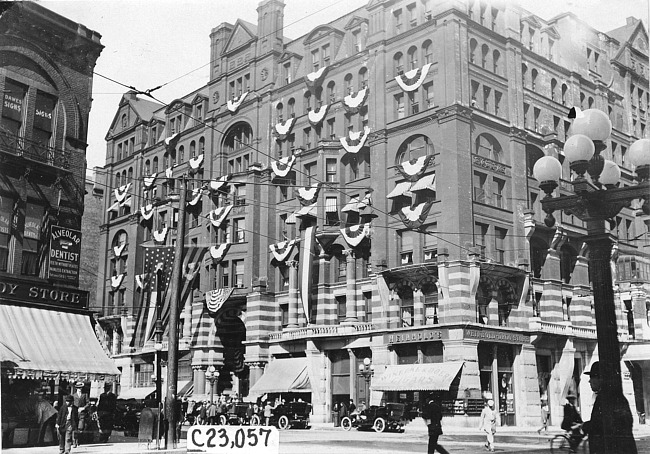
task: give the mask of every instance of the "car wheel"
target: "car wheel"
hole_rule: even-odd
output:
[[[278,428],[281,430],[285,430],[289,428],[290,423],[288,417],[285,415],[281,415],[278,421]]]
[[[226,425],[228,424],[228,420],[226,416],[224,415],[220,415],[219,418],[219,424],[222,425]]]
[[[259,416],[257,415],[253,415],[250,420],[250,425],[253,426],[257,426],[261,425],[261,420]]]
[[[373,428],[377,433],[383,432],[386,428],[386,422],[383,418],[379,417],[374,421]]]
[[[346,416],[347,417],[342,418],[341,422],[340,424],[343,429],[347,431],[350,431],[352,427],[352,423],[350,418]]]

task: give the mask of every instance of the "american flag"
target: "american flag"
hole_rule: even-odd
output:
[[[174,246],[155,246],[153,247],[145,247],[144,262],[144,271],[148,285],[142,291],[149,291],[149,303],[147,307],[141,308],[141,312],[145,311],[146,315],[139,317],[142,321],[146,320],[146,327],[142,333],[145,341],[149,339],[153,336],[156,318],[162,315],[167,295],[167,291],[170,287],[172,274],[174,255]],[[142,324],[140,321],[139,326],[140,329]]]

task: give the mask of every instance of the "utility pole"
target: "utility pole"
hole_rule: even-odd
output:
[[[182,268],[184,248],[185,226],[186,180],[183,174],[180,180],[180,192],[177,231],[170,292],[170,304],[168,350],[167,387],[167,394],[165,400],[165,413],[168,423],[166,445],[168,449],[176,447],[176,433],[177,417],[176,410],[177,404],[178,352],[178,330],[179,314],[178,308],[180,296],[182,289]]]

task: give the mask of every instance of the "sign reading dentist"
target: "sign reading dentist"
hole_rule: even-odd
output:
[[[48,278],[78,286],[79,278],[81,243],[81,231],[59,226],[52,226],[51,230]]]

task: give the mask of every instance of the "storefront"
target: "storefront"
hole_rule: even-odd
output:
[[[306,401],[311,401],[311,394],[312,390],[307,369],[307,358],[278,358],[269,362],[262,376],[250,389],[248,395],[248,400],[253,401],[259,398],[266,398],[271,399],[280,398],[288,401],[300,398]]]

